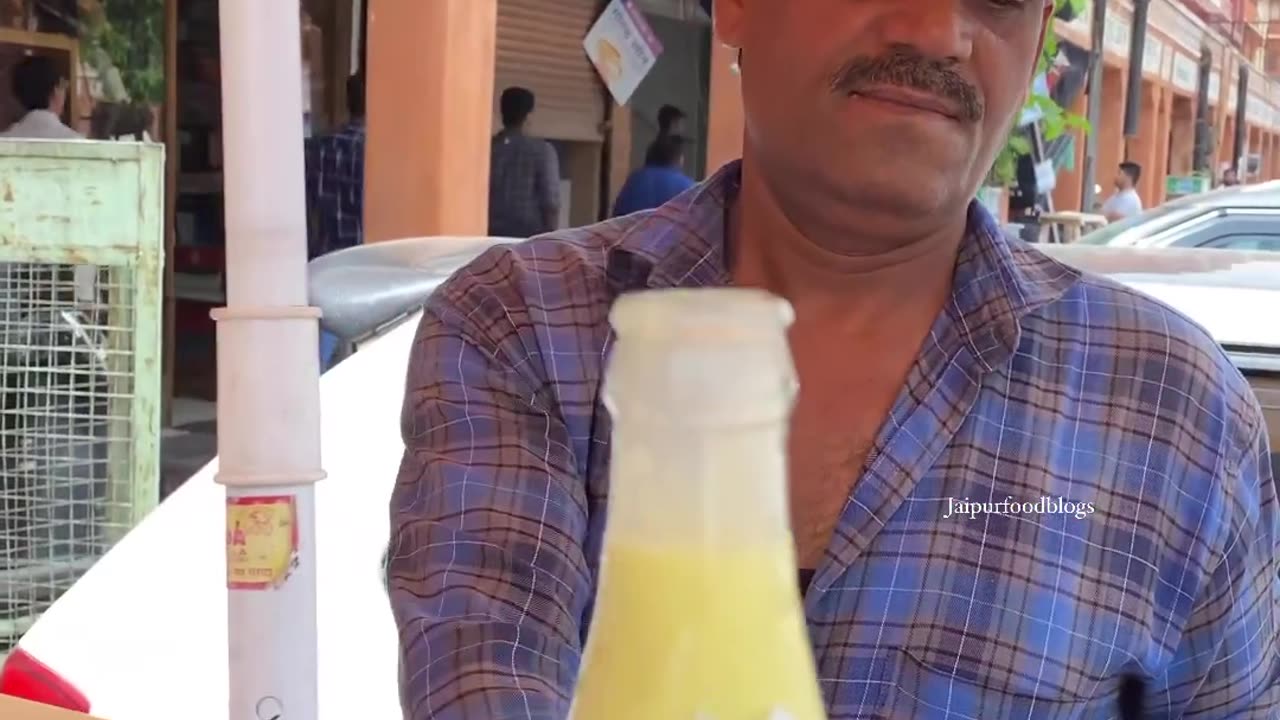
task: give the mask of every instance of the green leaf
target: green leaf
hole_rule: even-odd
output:
[[[1037,110],[1043,115],[1040,122],[1044,140],[1051,141],[1068,132],[1078,132],[1085,135],[1093,131],[1086,118],[1061,107],[1050,96],[1031,91],[1022,110]],[[1031,153],[1031,144],[1027,138],[1016,132],[1011,132],[1004,146],[998,154],[988,177],[988,183],[1006,186],[1014,181],[1016,174],[1016,165],[1018,158]],[[1037,64],[1037,74],[1046,72],[1056,60],[1059,48],[1055,27],[1056,19],[1051,19],[1046,34],[1044,49]],[[1078,13],[1083,12],[1087,0],[1055,0],[1055,9],[1059,10],[1069,5]]]
[[[110,0],[103,4],[102,12],[82,18],[81,39],[85,55],[100,74],[105,76],[113,69],[118,72],[125,91],[133,103],[150,104],[163,102],[165,93],[164,68],[164,0]]]

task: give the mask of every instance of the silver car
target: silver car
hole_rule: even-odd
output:
[[[1157,248],[1170,247],[1198,247],[1253,251],[1280,251],[1280,180],[1253,185],[1229,187],[1177,199],[1135,216],[1106,225],[1081,237],[1075,244]]]

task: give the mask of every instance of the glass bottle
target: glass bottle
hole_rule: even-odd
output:
[[[789,523],[785,441],[797,384],[785,333],[793,317],[789,304],[761,291],[722,288],[645,291],[618,300],[610,317],[617,334],[605,382],[605,401],[613,420],[611,484],[599,587],[570,717],[574,720],[820,720],[825,717],[799,593],[794,545]]]

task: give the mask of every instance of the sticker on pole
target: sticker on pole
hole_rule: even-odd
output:
[[[296,504],[294,496],[257,496],[253,497],[228,497],[226,512],[227,578],[228,589],[236,590],[268,590],[280,587],[298,563],[298,535]]]

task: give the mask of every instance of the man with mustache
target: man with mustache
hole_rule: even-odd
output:
[[[402,642],[402,700],[406,718],[565,718],[588,625],[607,497],[608,428],[599,396],[611,301],[639,288],[732,285],[764,288],[789,300],[797,315],[789,340],[801,382],[790,442],[791,509],[807,619],[830,718],[1112,718],[1120,686],[1136,678],[1153,717],[1269,718],[1280,712],[1276,631],[1280,533],[1260,411],[1248,387],[1204,330],[1150,298],[1051,261],[1029,246],[1009,240],[973,197],[1026,97],[1053,8],[1049,0],[715,0],[717,38],[741,50],[746,129],[743,159],[660,209],[487,252],[429,300],[410,367],[404,417],[406,450],[393,501],[388,582]],[[983,500],[1045,496],[1095,507],[1090,516],[1017,514],[944,519],[948,497]]]

